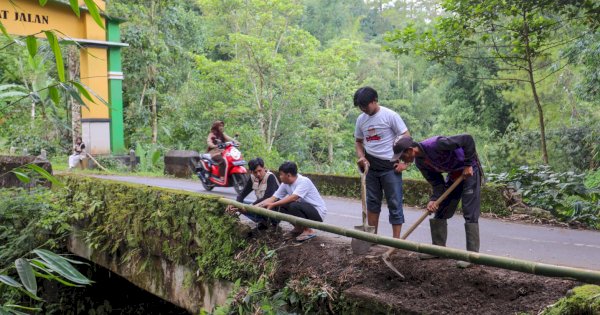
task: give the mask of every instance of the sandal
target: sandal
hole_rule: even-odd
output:
[[[284,236],[283,236],[285,240],[289,240],[290,239],[295,238],[300,235],[301,235],[302,231],[296,231],[292,230],[284,234]]]
[[[227,214],[233,216],[239,216],[240,214],[239,209],[231,205],[230,205],[226,207],[224,211]]]
[[[313,233],[309,234],[302,234],[296,237],[295,240],[297,242],[303,242],[311,239],[316,237],[317,235]]]

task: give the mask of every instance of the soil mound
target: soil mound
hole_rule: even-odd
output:
[[[581,283],[569,280],[543,277],[491,267],[474,265],[463,270],[455,266],[456,261],[444,259],[419,260],[416,253],[398,250],[390,258],[394,265],[407,279],[402,280],[391,271],[383,262],[381,256],[388,248],[380,246],[372,246],[368,255],[353,255],[349,239],[319,233],[319,237],[299,244],[281,241],[280,235],[269,235],[269,243],[277,248],[277,256],[281,263],[277,269],[274,278],[275,286],[282,288],[292,282],[321,286],[320,290],[328,292],[332,299],[343,299],[352,305],[352,313],[359,314],[391,313],[396,314],[511,314],[523,312],[536,314],[545,307],[554,303],[571,289]]]

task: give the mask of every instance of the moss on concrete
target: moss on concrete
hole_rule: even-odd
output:
[[[314,174],[303,174],[311,179],[322,195],[346,197],[360,199],[360,177],[332,175]],[[508,202],[503,194],[504,186],[495,184],[487,184],[482,187],[481,198],[481,211],[487,213],[493,213],[503,217],[511,213],[508,208]],[[424,180],[403,179],[403,190],[404,203],[408,205],[423,207],[428,203],[431,192],[431,186]]]
[[[239,223],[231,216],[223,215],[224,206],[218,203],[218,197],[128,183],[78,176],[64,176],[63,180],[68,188],[66,195],[66,203],[79,213],[85,213],[84,218],[75,224],[81,229],[86,241],[93,249],[109,253],[119,257],[131,257],[127,253],[133,250],[139,250],[197,270],[198,277],[203,280],[212,279],[235,280],[239,278],[251,279],[259,274],[258,265],[252,262],[261,258],[251,253],[244,253],[247,245]]]
[[[600,314],[600,286],[594,285],[583,285],[570,290],[566,297],[562,298],[556,303],[545,310],[542,314],[545,315],[588,315]]]

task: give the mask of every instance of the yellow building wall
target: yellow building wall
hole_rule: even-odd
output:
[[[88,13],[82,10],[79,18],[75,15],[70,6],[49,1],[44,7],[40,6],[38,0],[19,0],[12,3],[8,0],[0,0],[0,20],[11,35],[28,35],[35,34],[40,38],[45,38],[44,30],[57,30],[56,35],[61,39],[66,36],[71,38],[104,41],[106,40],[106,31],[98,25]],[[108,56],[105,48],[88,47],[80,49],[80,76],[82,83],[89,87],[94,93],[107,101],[109,96],[108,87]],[[82,118],[87,119],[96,118],[109,119],[109,108],[96,98],[95,103],[85,100],[87,108],[82,107]],[[100,0],[94,0],[102,11],[105,7],[105,2]],[[85,1],[81,0],[79,4],[83,5]]]
[[[84,38],[84,30],[81,19],[76,16],[71,9],[67,6],[55,3],[49,2],[43,7],[39,6],[39,1],[35,0],[22,0],[10,2],[9,0],[0,0],[0,20],[7,30],[14,35],[29,35],[52,29],[58,30],[68,36],[75,38]],[[38,37],[45,37],[44,33],[35,35]],[[25,20],[23,20],[23,14],[25,14]],[[31,22],[28,21],[31,17]]]
[[[106,48],[95,48],[90,46],[80,50],[80,75],[82,83],[89,87],[98,96],[107,102],[109,98],[108,71],[108,53]],[[99,118],[110,119],[109,108],[104,103],[97,99],[95,95],[91,95],[95,98],[95,103],[85,100],[87,107],[82,108],[82,119]],[[84,38],[90,40],[95,40],[106,41],[106,31],[96,24],[96,23],[90,15],[82,15],[82,22],[85,33]]]
[[[80,72],[81,82],[92,90],[95,94],[108,101],[109,94],[107,72],[107,50],[104,48],[99,48],[88,47],[80,49]],[[87,108],[82,107],[82,119],[99,118],[109,118],[109,107],[96,98],[95,103],[89,102],[87,99],[85,100]]]
[[[66,37],[77,40],[106,41],[106,30],[98,25],[88,13],[82,10],[79,19],[69,5],[61,4],[51,0],[43,7],[39,5],[39,0],[0,0],[0,21],[7,30],[9,34],[18,36],[33,35],[42,39],[46,38],[44,31],[53,30],[60,41]],[[95,103],[85,100],[86,104],[82,108],[82,136],[87,146],[92,154],[109,154],[111,150],[111,135],[110,110],[108,106],[96,98]],[[80,50],[80,81],[92,91],[92,97],[97,96],[108,102],[109,98],[108,59],[107,46],[96,46],[92,43],[81,42],[82,46]],[[105,2],[101,0],[94,0],[101,11],[105,9]],[[84,4],[84,0],[79,0],[80,5]]]

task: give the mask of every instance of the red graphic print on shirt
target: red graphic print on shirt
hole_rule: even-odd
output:
[[[369,126],[368,131],[367,129],[368,134],[366,138],[367,143],[368,142],[373,141],[377,141],[381,140],[381,136],[377,134],[377,133],[376,129],[372,126]]]

